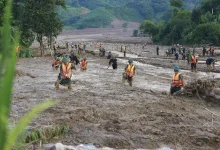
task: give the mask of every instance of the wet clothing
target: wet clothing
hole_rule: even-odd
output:
[[[64,85],[68,85],[69,90],[70,89],[72,88],[71,85],[72,67],[73,68],[71,63],[68,63],[66,66],[63,62],[60,66],[60,72],[58,76],[58,78],[55,84],[57,90],[58,88],[59,90],[59,84]]]
[[[75,54],[71,54],[69,57],[72,64],[73,63],[75,62],[76,66],[77,65],[80,63],[78,58]]]
[[[116,58],[112,58],[111,60],[110,58],[109,65],[109,67],[112,63],[112,68],[115,69],[117,69],[117,59]]]
[[[191,53],[189,49],[187,52],[187,56],[186,54],[187,57],[187,61],[189,65],[190,61]]]
[[[159,54],[159,47],[156,48],[157,54],[158,56]]]
[[[210,53],[211,56],[214,56],[214,48],[211,48]]]
[[[175,55],[175,59],[178,60],[179,59],[179,55],[176,51]]]
[[[191,62],[190,60],[191,66],[191,71],[196,71],[196,66],[197,68],[196,64],[197,66],[197,61],[196,56],[192,55],[191,58]]]
[[[128,64],[125,69],[126,72],[128,77],[133,77],[135,73],[135,66],[132,64]]]
[[[208,71],[212,71],[210,70],[215,69],[215,59],[211,58],[209,58],[206,60],[207,70]]]
[[[110,53],[109,51],[107,58],[107,59],[111,59],[112,57],[111,51]]]
[[[133,77],[135,73],[135,66],[132,64],[128,64],[125,69],[125,73],[123,73],[123,76],[122,81],[124,82],[126,79],[131,87],[132,85]]]
[[[87,70],[87,60],[82,60],[81,63],[81,69],[83,70]]]
[[[170,91],[171,95],[172,95],[177,92],[181,90],[181,87],[171,87]]]
[[[216,60],[212,58],[208,58],[206,61],[207,66],[208,65],[210,65]]]
[[[205,56],[206,52],[206,48],[203,47],[203,56]]]
[[[172,84],[170,90],[171,95],[173,95],[175,92],[180,91],[184,84],[184,82],[182,74],[178,73],[173,75]],[[180,82],[177,84],[175,84],[175,82]]]
[[[186,52],[182,53],[182,60],[185,60],[186,58],[186,54],[184,53]]]

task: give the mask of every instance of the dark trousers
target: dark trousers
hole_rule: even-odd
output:
[[[117,69],[117,64],[112,64],[112,68],[115,69]]]
[[[170,92],[172,96],[175,92],[177,92],[181,90],[181,87],[171,87]]]
[[[157,55],[159,55],[159,50],[157,50]]]
[[[191,70],[196,70],[196,63],[191,63]]]

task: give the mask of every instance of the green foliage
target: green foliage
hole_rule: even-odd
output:
[[[81,20],[77,22],[78,23],[74,26],[79,29],[91,27],[93,28],[98,27],[105,27],[109,25],[112,21],[114,17],[112,14],[108,13],[109,12],[104,9],[106,8],[101,8],[101,7],[96,9],[84,16],[82,16]]]
[[[219,44],[220,38],[220,24],[218,23],[210,22],[212,23],[208,23],[200,24],[198,25],[193,32],[193,38],[195,42],[200,44],[201,43],[208,43]]]
[[[61,125],[61,126],[48,127],[39,129],[34,129],[30,131],[27,132],[26,135],[25,139],[26,143],[30,143],[33,142],[37,143],[41,141],[42,142],[44,143],[47,142],[52,139],[56,137],[59,137],[65,135],[69,130],[69,126],[65,125]]]
[[[183,4],[182,0],[170,0],[170,5],[174,7],[181,8],[183,8]]]
[[[141,32],[142,32],[151,36],[151,37],[155,37],[156,36],[158,32],[158,28],[153,22],[149,20],[145,20],[140,26],[139,28]]]
[[[162,16],[163,16],[163,20],[167,20],[170,19],[173,14],[173,11],[170,11],[170,0],[125,0],[71,0],[66,0],[66,4],[68,5],[66,12],[63,10],[58,9],[59,17],[63,22],[65,26],[70,26],[67,28],[71,28],[75,27],[80,28],[84,28],[88,26],[91,22],[87,23],[83,21],[85,17],[86,18],[90,17],[90,14],[84,14],[82,10],[83,9],[90,10],[93,15],[94,11],[95,11],[100,8],[105,8],[105,11],[99,11],[102,13],[96,15],[96,17],[100,18],[100,15],[106,16],[110,14],[115,18],[122,20],[129,21],[134,21],[141,22],[146,19],[155,21],[159,22],[160,21]],[[172,2],[177,8],[181,8],[181,9],[185,6],[186,8],[191,9],[198,5],[199,5],[202,0],[183,0],[183,2],[180,0],[172,0]],[[100,25],[97,24],[92,26],[98,27],[102,26],[104,19],[100,20]],[[110,21],[108,25],[111,23]]]
[[[133,37],[137,37],[138,35],[138,30],[136,29],[134,30],[133,31]]]
[[[171,3],[174,7],[172,11],[172,15],[170,19],[165,22],[166,23],[156,25],[148,20],[143,22],[140,26],[140,28],[144,33],[148,33],[153,32],[153,27],[156,26],[158,27],[158,31],[153,38],[154,42],[159,42],[165,44],[170,44],[179,43],[184,44],[184,43],[188,44],[192,44],[196,43],[198,44],[205,43],[220,44],[220,16],[218,13],[220,12],[219,7],[220,9],[220,1],[216,0],[209,1],[205,1],[200,7],[195,9],[191,12],[183,9],[181,5],[179,0],[171,0]]]
[[[15,75],[16,55],[15,47],[19,45],[18,40],[19,42],[19,34],[20,33],[15,30],[13,34],[13,39],[11,36],[12,32],[11,19],[12,12],[11,14],[12,8],[12,0],[7,0],[6,4],[4,8],[3,26],[1,29],[1,37],[2,35],[1,41],[2,41],[0,53],[0,74],[1,72],[0,81],[0,95],[1,99],[0,104],[0,147],[1,150],[11,150],[13,145],[16,141],[19,135],[21,134],[32,118],[36,116],[37,114],[50,106],[52,106],[54,103],[50,101],[47,102],[37,106],[18,122],[18,123],[13,129],[9,130],[8,127],[11,99],[13,84],[13,80]]]

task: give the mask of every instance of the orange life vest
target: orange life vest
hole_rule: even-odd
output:
[[[86,60],[82,60],[81,65],[82,68],[86,67],[87,61]]]
[[[214,48],[213,49],[212,47],[211,52],[214,52]]]
[[[192,56],[191,59],[191,64],[195,64],[196,62],[196,56]]]
[[[180,83],[175,86],[176,87],[183,87],[184,85],[184,81],[183,76],[181,80],[179,79],[180,73],[176,74],[175,75],[174,73],[172,82],[175,83],[173,82],[177,81],[179,82]]]
[[[134,75],[134,65],[130,65],[130,63],[127,67],[126,72],[129,77],[133,77]]]
[[[59,61],[58,60],[54,60],[54,65],[57,66],[59,65]]]
[[[71,63],[68,63],[66,66],[63,62],[62,64],[62,68],[61,75],[62,75],[64,79],[69,78],[72,76]]]

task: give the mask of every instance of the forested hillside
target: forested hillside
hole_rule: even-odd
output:
[[[98,27],[105,27],[109,25],[115,18],[128,21],[132,21],[141,22],[146,19],[155,21],[166,20],[172,15],[167,11],[171,9],[169,0],[66,0],[66,10],[60,9],[57,10],[60,18],[63,22],[66,28],[75,28]],[[197,7],[199,7],[202,0],[183,0],[184,6],[186,9],[191,10]]]
[[[209,44],[220,45],[220,0],[213,0],[205,1],[197,8],[191,11],[184,9],[183,4],[179,4],[175,3],[180,0],[170,0],[174,3],[171,4],[173,8],[171,12],[172,12],[171,18],[164,22],[160,23],[154,22],[150,20],[145,20],[140,26],[141,31],[148,34],[152,36],[154,41],[164,44],[173,44],[177,43],[184,44]]]

